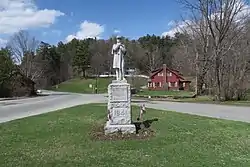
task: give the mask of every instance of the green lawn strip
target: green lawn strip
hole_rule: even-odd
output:
[[[91,79],[85,79],[75,78],[61,83],[57,86],[59,87],[57,89],[56,86],[49,88],[50,90],[63,92],[82,93],[94,93],[95,91],[96,80],[95,78]],[[98,93],[105,93],[107,92],[108,86],[114,79],[115,78],[97,78],[97,89]],[[137,77],[139,78],[134,77],[134,78],[129,77],[128,79],[127,77],[127,82],[131,84],[131,87],[135,87],[138,88],[141,86],[145,85],[146,81],[146,79]],[[92,86],[92,88],[89,87],[90,83]]]
[[[156,90],[152,91],[148,90],[144,90],[135,95],[137,97],[147,97],[149,96],[159,98],[163,97],[164,98],[171,97],[176,98],[174,97],[179,98],[189,98],[193,96],[194,94],[193,92],[185,91],[158,91]]]
[[[158,118],[159,121],[153,123],[151,128],[155,130],[155,137],[144,141],[138,140],[116,141],[96,141],[91,139],[90,134],[91,130],[94,125],[102,125],[105,121],[107,111],[106,106],[97,104],[79,106],[50,113],[9,122],[0,125],[0,130],[1,134],[0,143],[0,166],[6,167],[15,166],[25,167],[48,166],[60,166],[64,167],[81,166],[96,167],[100,166],[105,167],[123,167],[127,166],[134,167],[143,166],[200,167],[221,167],[250,166],[250,133],[249,135],[250,124],[239,122],[215,119],[178,113],[148,109],[145,115],[146,119]],[[138,108],[133,106],[133,119],[136,119],[138,112]]]
[[[63,92],[83,93],[94,93],[95,83],[96,85],[96,80],[94,79],[84,79],[76,78],[78,79],[73,79],[62,83],[58,85],[58,88],[55,86],[52,87],[51,90]],[[97,87],[98,93],[103,93],[107,92],[107,88],[110,83],[111,83],[112,79],[113,78],[98,78],[97,81]],[[92,88],[89,87],[90,83],[92,86]]]

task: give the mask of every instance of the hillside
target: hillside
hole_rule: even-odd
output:
[[[77,78],[69,80],[65,82],[63,82],[57,86],[53,86],[50,90],[65,92],[80,93],[95,93],[95,86],[97,82],[97,85],[97,92],[100,93],[106,93],[107,91],[108,86],[112,81],[115,78],[111,78],[105,77],[107,78],[97,78],[97,81],[96,80],[95,78],[83,79]],[[126,77],[127,81],[131,84],[131,87],[140,88],[141,86],[145,86],[147,84],[147,80],[146,78],[136,77],[132,78],[130,77]],[[92,84],[92,88],[91,86]]]

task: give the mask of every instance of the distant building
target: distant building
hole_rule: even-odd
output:
[[[163,67],[155,70],[151,72],[151,75],[148,82],[148,89],[151,90],[188,90],[190,85],[191,81],[185,79],[179,71],[171,69],[167,67],[166,68],[166,64],[163,64]]]

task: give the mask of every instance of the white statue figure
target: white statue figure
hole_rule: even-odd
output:
[[[112,55],[114,56],[113,59],[113,67],[116,71],[116,80],[125,80],[124,75],[124,57],[126,54],[126,50],[125,45],[121,43],[121,37],[119,36],[117,36],[117,43],[115,44],[113,44],[112,51]]]

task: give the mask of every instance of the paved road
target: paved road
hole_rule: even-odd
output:
[[[209,104],[186,103],[170,102],[164,102],[160,101],[158,102],[154,102],[148,103],[145,105],[149,108],[159,109],[163,110],[174,111],[178,112],[191,114],[196,115],[211,117],[223,119],[239,121],[245,122],[249,122],[250,124],[250,107],[230,106],[223,105]]]
[[[104,102],[108,99],[103,95],[95,95],[91,94],[87,95],[80,94],[66,93],[44,92],[51,95],[47,96],[39,97],[29,99],[25,99],[4,101],[0,101],[0,123],[9,121],[29,116],[36,115],[49,112],[82,104]],[[226,119],[246,122],[250,122],[250,107],[242,107],[230,106],[207,104],[184,103],[170,102],[157,102],[146,102],[146,107],[151,108],[166,110],[175,111],[183,113],[187,113],[197,115]],[[139,104],[137,101],[133,104]]]
[[[62,93],[52,92],[46,91],[45,94],[49,94],[49,96],[44,96],[26,99],[15,100],[1,101],[0,102],[0,123],[1,123],[21,118],[36,115],[53,111],[78,105],[90,103],[100,102],[104,102],[106,98],[102,95],[94,95],[92,94],[88,95],[68,93]]]

